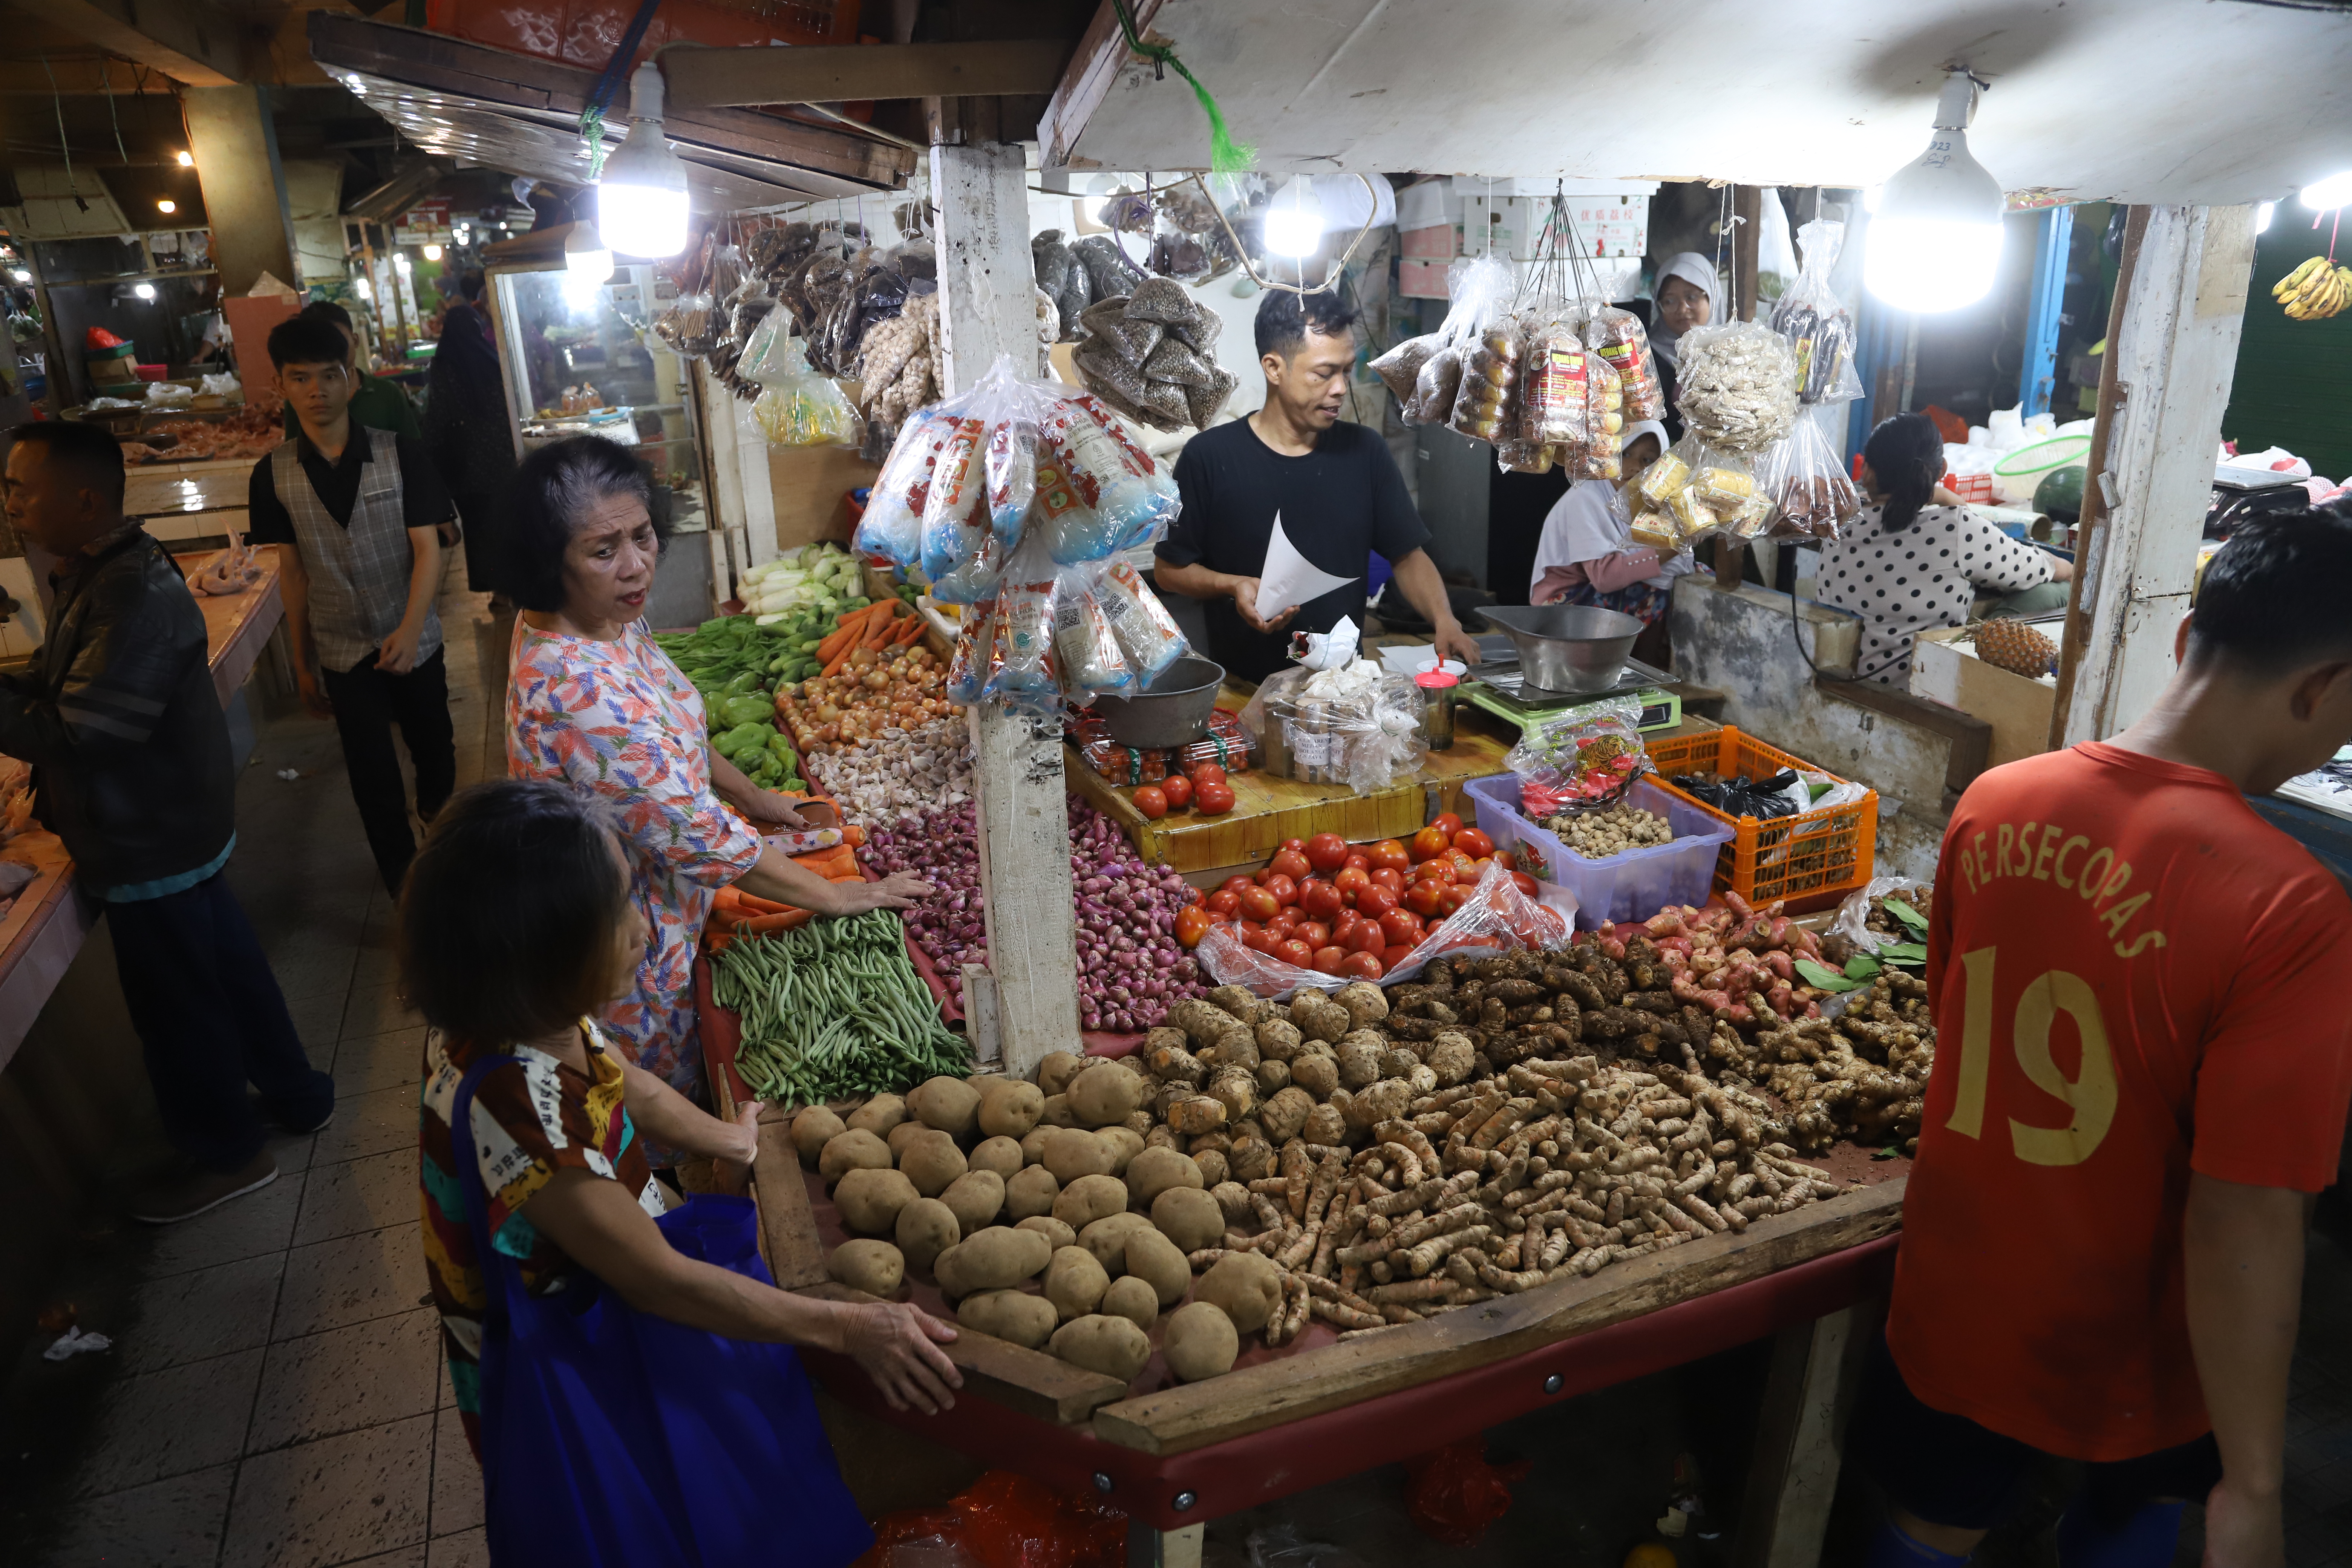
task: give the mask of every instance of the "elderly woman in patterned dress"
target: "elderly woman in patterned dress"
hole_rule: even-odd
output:
[[[628,837],[635,897],[653,933],[633,992],[599,1016],[604,1031],[643,1068],[690,1095],[702,1081],[691,978],[696,943],[717,889],[727,885],[832,917],[907,906],[931,888],[906,872],[872,884],[831,884],[762,842],[761,831],[804,826],[792,803],[758,786],[712,749],[698,692],[653,641],[642,614],[667,530],[654,515],[648,475],[625,447],[584,436],[541,447],[520,467],[511,492],[507,581],[519,605],[508,697],[508,763],[511,777],[563,780],[610,800]]]

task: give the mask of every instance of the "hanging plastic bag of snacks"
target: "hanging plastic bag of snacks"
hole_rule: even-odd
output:
[[[1122,558],[1106,562],[1094,589],[1095,598],[1108,619],[1123,655],[1140,686],[1160,675],[1188,650],[1188,643],[1171,613],[1132,566]]]
[[[1518,322],[1510,315],[1497,315],[1482,327],[1475,343],[1464,361],[1461,384],[1447,425],[1457,433],[1491,443],[1507,438],[1517,420],[1518,388],[1526,354],[1526,338]]]
[[[1621,438],[1624,424],[1622,384],[1615,369],[1597,353],[1587,355],[1587,422],[1589,436],[1581,472],[1583,479],[1615,480],[1622,476]]]
[[[1100,693],[1126,690],[1135,682],[1135,673],[1124,656],[1110,619],[1095,589],[1100,579],[1100,568],[1064,568],[1055,597],[1054,650],[1063,689],[1073,702],[1083,707]]]
[[[1059,580],[1050,577],[1041,581],[1006,582],[994,603],[988,668],[981,696],[1012,709],[1044,715],[1058,713],[1062,697],[1060,677],[1054,648],[1055,603]]]
[[[1531,326],[1527,337],[1520,401],[1520,432],[1524,440],[1557,449],[1551,454],[1559,462],[1580,465],[1590,440],[1588,355],[1578,329],[1564,311],[1551,311]]]
[[[1687,426],[1710,446],[1738,453],[1759,453],[1787,434],[1796,417],[1796,363],[1787,341],[1769,328],[1755,321],[1696,328],[1682,338],[1676,403]]]
[[[801,447],[831,446],[856,447],[864,442],[864,426],[854,406],[836,383],[810,370],[803,349],[793,342],[783,375],[770,382],[753,405],[753,416],[769,445]]]
[[[1649,468],[1633,487],[1632,532],[1637,544],[1675,552],[1711,533],[1727,529],[1757,531],[1770,521],[1771,507],[1745,458],[1737,452],[1709,445],[1692,432]]]
[[[1818,219],[1804,225],[1798,233],[1803,258],[1798,279],[1774,307],[1770,325],[1788,341],[1795,360],[1798,401],[1806,405],[1849,401],[1862,395],[1863,389],[1853,362],[1854,333],[1853,320],[1830,286],[1830,274],[1841,250],[1843,224]]]
[[[1517,281],[1512,265],[1503,258],[1488,256],[1458,261],[1449,272],[1450,304],[1447,315],[1436,331],[1410,339],[1375,359],[1371,366],[1401,400],[1406,423],[1425,424],[1447,420],[1458,396],[1464,362],[1485,321],[1503,310]]]
[[[1646,331],[1638,317],[1618,307],[1603,305],[1592,312],[1586,325],[1586,343],[1616,371],[1622,384],[1625,415],[1633,421],[1663,418],[1666,408]]]
[[[1801,416],[1790,435],[1771,448],[1757,462],[1757,479],[1778,510],[1771,536],[1801,540],[1832,540],[1861,518],[1864,504],[1858,489],[1823,433],[1815,416]]]

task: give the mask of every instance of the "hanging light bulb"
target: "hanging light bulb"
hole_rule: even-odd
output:
[[[2317,212],[2326,212],[2352,205],[2352,170],[2326,177],[2305,186],[2299,192],[2299,200],[2305,208]]]
[[[353,279],[354,290],[362,300],[373,300],[373,292],[371,285],[367,278],[362,276]]]
[[[678,254],[687,245],[689,206],[686,169],[666,139],[662,123],[663,79],[658,68],[650,62],[638,67],[632,79],[631,127],[622,144],[605,161],[598,185],[597,226],[614,251],[632,256],[662,258]]]
[[[193,167],[194,161],[191,153],[183,149],[175,153],[175,159],[178,165],[184,168]]]
[[[2254,219],[2254,232],[2258,235],[2265,232],[2270,226],[2275,212],[2276,202],[2263,202],[2257,205]]]
[[[1276,197],[1264,215],[1264,232],[1267,249],[1280,255],[1301,258],[1313,254],[1318,247],[1324,229],[1323,206],[1314,192],[1309,175],[1299,174]]]
[[[592,284],[602,285],[614,270],[612,251],[605,246],[596,224],[582,221],[572,225],[563,242],[567,273],[576,278],[585,277]]]
[[[32,275],[29,269],[22,268],[16,268],[10,270],[13,280],[19,284],[29,284],[32,280]]]
[[[425,259],[436,262],[442,259],[444,252],[442,246],[436,243],[428,243],[422,247]]]
[[[168,216],[176,212],[177,205],[175,201],[170,198],[160,198],[156,203],[156,207],[160,213]]]
[[[152,282],[142,281],[134,285],[132,290],[135,297],[142,301],[152,301],[156,297],[156,290]]]
[[[1885,181],[1867,231],[1864,282],[1870,292],[1896,308],[1927,313],[1954,310],[1981,300],[1991,289],[2002,248],[2004,201],[2000,184],[1969,153],[1966,137],[1978,90],[1965,68],[1947,72],[1927,149]]]
[[[394,266],[402,274],[411,271],[412,264],[405,251],[394,251],[393,258]]]

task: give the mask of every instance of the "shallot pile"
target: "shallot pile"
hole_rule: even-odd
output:
[[[1072,876],[1076,904],[1076,948],[1082,1028],[1132,1033],[1160,1025],[1176,1002],[1205,993],[1198,968],[1173,937],[1176,913],[1201,896],[1171,868],[1142,863],[1111,820],[1074,795],[1069,802]],[[896,827],[873,831],[862,853],[877,873],[910,870],[934,883],[940,891],[905,914],[908,932],[933,962],[951,995],[961,1005],[961,964],[988,962],[983,898],[979,886],[974,806],[967,802],[935,815],[902,817]]]

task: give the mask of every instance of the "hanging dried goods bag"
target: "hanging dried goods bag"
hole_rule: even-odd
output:
[[[1785,338],[1769,327],[1756,322],[1735,322],[1725,325],[1696,328],[1681,342],[1676,405],[1687,426],[1708,445],[1738,453],[1758,453],[1789,433],[1797,411],[1795,358]]]

